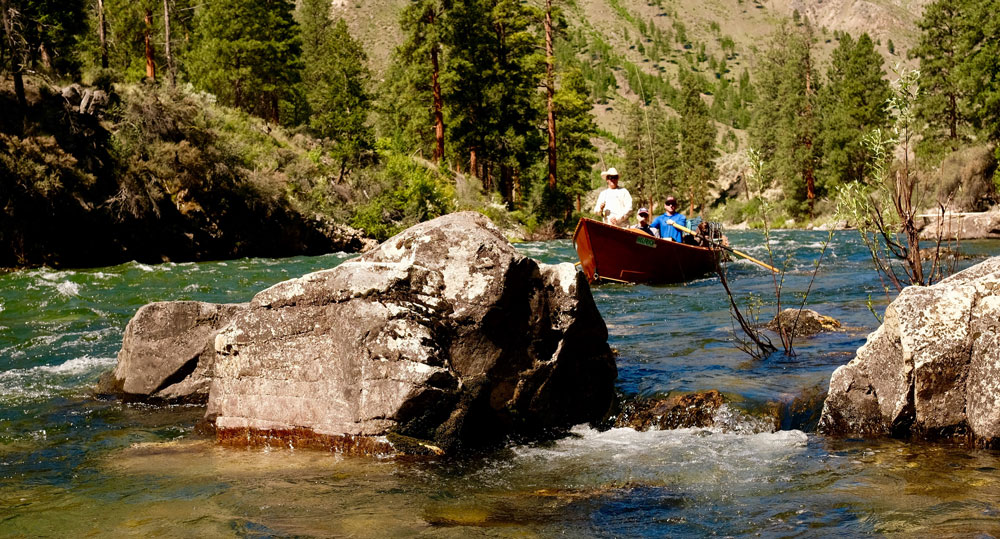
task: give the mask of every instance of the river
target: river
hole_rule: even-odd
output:
[[[239,537],[428,535],[446,537],[619,536],[855,536],[860,534],[950,537],[1000,533],[1000,453],[944,444],[905,443],[891,440],[833,439],[814,433],[808,415],[816,410],[816,402],[777,433],[749,434],[710,428],[647,432],[577,426],[566,439],[505,447],[473,457],[433,459],[368,459],[293,448],[235,449],[218,447],[192,429],[205,410],[192,406],[160,408],[95,399],[91,390],[100,374],[114,366],[126,322],[143,303],[160,300],[247,301],[256,292],[279,281],[339,264],[350,255],[325,256],[150,265],[134,263],[87,270],[32,269],[0,273],[0,536],[234,536]],[[595,300],[608,325],[610,345],[618,352],[619,388],[625,394],[650,395],[717,388],[745,409],[770,406],[789,407],[796,398],[824,391],[834,368],[848,361],[878,323],[868,306],[881,315],[888,301],[857,234],[837,231],[820,267],[806,306],[841,320],[845,330],[795,341],[795,353],[754,360],[734,347],[727,297],[715,276],[674,286],[601,285],[594,288]],[[800,302],[827,232],[778,231],[772,236],[775,260],[789,268],[781,294],[788,305]],[[730,281],[740,300],[753,293],[764,304],[762,317],[773,316],[774,287],[768,273],[743,260],[729,264]],[[570,241],[520,244],[519,250],[546,263],[576,261]],[[730,241],[760,259],[768,256],[758,231],[732,231]],[[998,251],[996,242],[964,242],[962,268]]]

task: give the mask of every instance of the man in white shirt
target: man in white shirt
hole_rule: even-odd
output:
[[[593,211],[602,216],[604,222],[616,226],[627,227],[629,223],[629,216],[632,205],[632,199],[627,189],[618,187],[619,176],[616,168],[612,167],[600,174],[607,182],[608,188],[601,192]]]

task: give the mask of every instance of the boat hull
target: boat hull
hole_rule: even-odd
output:
[[[583,270],[589,282],[604,280],[638,283],[680,283],[698,278],[714,270],[719,256],[719,251],[704,247],[688,245],[652,237],[635,229],[625,229],[584,218],[578,223],[573,240]]]

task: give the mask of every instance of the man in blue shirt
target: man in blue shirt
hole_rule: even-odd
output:
[[[677,242],[682,242],[683,238],[683,233],[671,224],[672,223],[683,226],[687,226],[687,222],[684,215],[676,212],[677,202],[673,196],[668,196],[664,203],[665,213],[657,217],[650,226],[658,230],[660,238],[666,239]]]

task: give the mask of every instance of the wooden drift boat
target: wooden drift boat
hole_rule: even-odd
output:
[[[656,238],[634,229],[625,229],[583,217],[579,223],[574,234],[574,245],[579,257],[582,268],[589,282],[605,280],[639,283],[678,283],[695,279],[715,270],[720,251],[705,247],[694,246]]]

